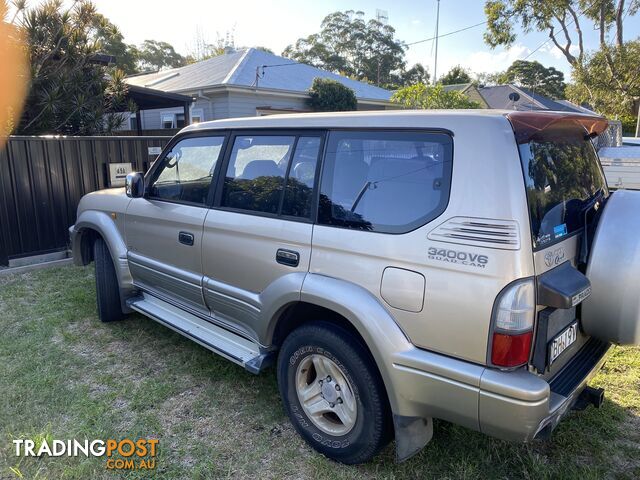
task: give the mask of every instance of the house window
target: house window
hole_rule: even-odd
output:
[[[175,128],[174,125],[174,121],[175,115],[173,114],[163,114],[161,118],[162,122],[162,128],[165,129],[171,129]]]
[[[184,113],[180,113],[175,115],[175,120],[176,128],[183,128],[185,125],[185,117]]]
[[[138,123],[136,114],[130,114],[129,121],[129,126],[130,130],[137,130],[138,126]]]
[[[195,109],[191,109],[191,122],[192,124],[199,123],[203,121],[203,109],[199,108]]]

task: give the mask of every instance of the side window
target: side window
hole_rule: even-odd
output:
[[[162,200],[195,203],[205,206],[216,163],[220,156],[225,137],[220,136],[216,137],[201,137],[187,138],[180,141],[167,153],[155,174],[149,190],[149,197]]]
[[[313,199],[314,184],[316,173],[316,168],[320,149],[321,141],[320,137],[300,137],[296,145],[296,149],[292,160],[284,196],[282,210],[282,214],[292,216],[308,218],[311,214]]]
[[[237,209],[280,215],[310,217],[317,160],[320,144],[320,137],[299,137],[286,135],[280,136],[254,135],[256,136],[237,136],[234,141],[225,178],[221,206]]]
[[[452,140],[449,135],[437,133],[395,132],[332,132],[329,138],[321,187],[319,211],[319,223],[362,230],[389,233],[401,233],[410,231],[434,219],[444,211],[448,202],[452,168]]]

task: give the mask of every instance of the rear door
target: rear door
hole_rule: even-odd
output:
[[[539,306],[532,363],[539,373],[551,377],[561,370],[591,340],[581,326],[581,303],[590,293],[589,283],[584,274],[589,247],[585,237],[608,194],[606,183],[596,152],[583,127],[567,121],[560,121],[554,125],[541,130],[518,145],[524,175],[533,244],[535,270],[538,286],[538,303],[546,303]],[[572,301],[563,305],[559,296],[548,295],[557,288],[571,297]],[[592,342],[590,348],[598,350],[598,345]]]
[[[131,200],[127,212],[125,231],[130,269],[136,285],[169,301],[176,302],[205,314],[209,313],[202,296],[202,231],[208,203],[212,197],[211,188],[217,164],[223,149],[225,134],[181,138],[158,160],[159,164],[152,170],[145,180],[147,185],[145,197]]]
[[[478,306],[461,300],[460,292],[484,271],[481,265],[456,266],[464,272],[453,272],[443,262],[433,259],[429,249],[438,243],[428,241],[427,236],[447,207],[453,168],[453,136],[445,131],[371,130],[331,130],[328,138],[321,181],[318,220],[314,230],[310,273],[341,279],[365,288],[387,308],[412,343],[420,347],[443,351],[464,358],[484,358],[487,346],[470,335],[458,335],[451,332],[469,331],[470,320],[476,313]],[[441,322],[446,317],[447,329]],[[453,315],[451,305],[457,306]]]
[[[210,210],[204,223],[203,246],[204,298],[217,320],[229,328],[259,341],[266,326],[261,324],[259,318],[265,296],[277,291],[280,283],[287,282],[287,289],[300,289],[310,261],[317,173],[323,140],[322,132],[270,131],[238,132],[232,135],[217,187],[214,208]]]

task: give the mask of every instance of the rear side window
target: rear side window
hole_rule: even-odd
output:
[[[317,162],[321,141],[319,136],[300,137],[285,135],[281,136],[254,135],[256,136],[239,136],[235,138],[225,177],[221,206],[230,208],[270,214],[310,218]]]
[[[435,133],[366,131],[331,132],[328,143],[322,180],[319,210],[319,222],[323,224],[368,231],[391,233],[405,233],[427,223],[443,213],[448,201],[452,168],[452,139],[448,134]]]
[[[246,210],[277,214],[279,208],[289,161],[292,153],[295,137],[291,136],[239,136],[235,139],[225,179],[222,205],[227,207]]]
[[[544,248],[583,228],[585,220],[585,210],[597,195],[607,193],[605,180],[594,148],[590,140],[585,138],[585,130],[564,128],[542,131],[527,143],[518,145],[525,181],[534,248]]]
[[[282,208],[282,214],[291,216],[302,217],[310,217],[312,208],[315,177],[318,158],[320,150],[321,141],[320,137],[300,137],[297,142],[295,152],[289,170]]]

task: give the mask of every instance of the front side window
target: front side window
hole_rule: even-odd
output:
[[[518,145],[525,181],[534,248],[544,248],[582,229],[585,222],[585,209],[597,194],[606,194],[606,182],[602,173],[597,155],[591,141],[586,137],[584,129],[574,128],[564,128],[559,127],[542,131],[528,142]]]
[[[262,135],[246,136],[235,136],[224,183],[221,206],[230,208],[278,215],[310,218],[314,187],[316,167],[321,141],[320,137],[284,135]]]
[[[443,212],[448,201],[452,168],[452,140],[449,135],[440,133],[398,132],[331,132],[328,144],[322,180],[319,210],[319,222],[323,224],[362,230],[389,233],[403,233],[414,229],[432,220]]]
[[[220,136],[216,137],[197,137],[184,139],[175,144],[165,157],[155,174],[149,190],[149,197],[161,200],[195,203],[205,206],[216,163],[220,156],[225,137]]]

